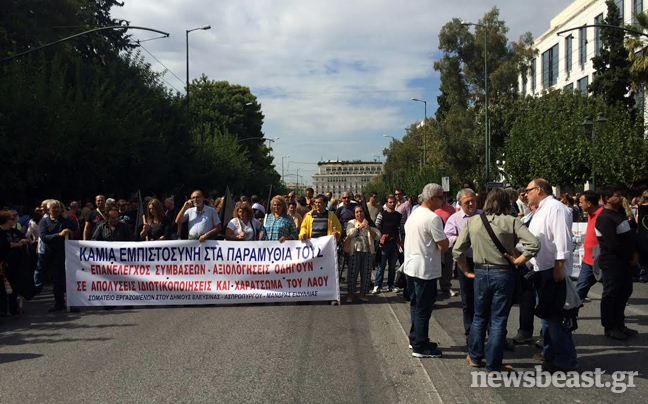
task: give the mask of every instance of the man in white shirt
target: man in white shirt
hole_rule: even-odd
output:
[[[412,356],[422,358],[437,358],[442,356],[442,352],[429,339],[429,322],[437,292],[437,279],[441,277],[442,269],[441,260],[442,252],[448,251],[449,243],[443,229],[443,219],[433,212],[444,204],[444,190],[439,184],[427,184],[422,191],[423,201],[418,209],[411,214],[405,225],[406,236],[404,246],[404,259],[403,270],[407,277],[407,283],[410,296],[411,327],[409,337],[411,346],[413,350]]]
[[[516,202],[516,204],[518,208],[518,217],[523,217],[528,215],[532,212],[526,202],[526,197],[525,190],[523,189],[519,189],[518,192],[518,198]]]
[[[553,290],[560,290],[566,287],[565,282],[571,282],[570,277],[572,270],[572,256],[573,248],[571,227],[573,218],[572,213],[567,207],[553,197],[551,187],[545,179],[535,179],[529,183],[525,191],[529,205],[538,206],[529,225],[530,232],[537,237],[541,244],[541,249],[537,256],[530,261],[535,271],[540,273],[540,287],[538,291],[539,306],[544,299],[543,294]],[[563,317],[561,304],[560,308],[541,319],[542,333],[544,340],[543,356],[544,360],[543,369],[549,371],[564,371],[573,370],[578,367],[576,352],[571,331],[566,331],[561,325]]]
[[[176,218],[176,224],[181,225],[186,221],[188,222],[189,240],[197,240],[203,242],[213,237],[221,231],[222,227],[218,214],[214,208],[204,204],[204,198],[203,193],[199,190],[194,190],[191,195],[191,199],[186,201]]]

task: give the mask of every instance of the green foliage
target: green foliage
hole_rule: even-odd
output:
[[[501,155],[505,140],[515,119],[510,107],[517,101],[518,74],[527,71],[531,60],[537,52],[532,48],[533,40],[530,32],[521,37],[519,43],[509,44],[506,35],[509,29],[500,18],[498,8],[488,11],[474,28],[465,25],[456,17],[442,27],[439,34],[439,48],[443,53],[442,59],[434,63],[434,69],[440,72],[441,81],[435,120],[429,119],[424,129],[413,126],[406,129],[402,142],[392,142],[384,153],[387,157],[385,165],[386,177],[382,180],[389,185],[402,181],[411,173],[414,177],[419,174],[423,143],[428,145],[425,168],[451,176],[451,183],[474,182],[483,188],[485,180],[485,134],[486,130],[485,87],[487,76],[488,86],[491,156]],[[487,71],[483,71],[486,55]],[[489,171],[495,172],[495,165]]]
[[[606,183],[631,187],[637,182],[648,177],[646,148],[643,131],[643,123],[633,117],[631,112],[620,104],[608,105],[601,99],[565,91],[551,91],[537,98],[528,97],[518,103],[515,112],[518,116],[513,125],[509,136],[506,140],[506,169],[514,186],[525,186],[532,178],[542,177],[558,185],[581,184],[591,178],[592,166],[596,171],[597,185]],[[605,127],[595,126],[593,132],[585,131],[582,124],[586,117],[595,117],[600,112],[608,119]]]
[[[631,63],[628,59],[628,53],[624,46],[625,30],[603,27],[600,30],[602,45],[598,55],[592,58],[592,63],[597,73],[588,90],[595,96],[602,97],[606,103],[611,105],[618,102],[634,112],[635,98],[631,91],[631,85],[633,78],[630,69]],[[602,24],[621,27],[623,23],[619,9],[613,0],[606,0],[607,15]]]
[[[3,166],[0,172],[0,202],[18,201],[31,202],[53,197],[65,200],[105,193],[111,196],[126,197],[140,188],[144,193],[176,192],[181,188],[199,187],[221,193],[229,185],[232,190],[261,194],[279,181],[268,149],[262,141],[238,142],[241,138],[262,136],[263,115],[256,100],[247,87],[198,80],[192,83],[192,108],[194,112],[192,130],[188,131],[185,98],[166,89],[159,74],[155,73],[139,54],[132,51],[127,35],[121,30],[83,36],[0,65],[0,141],[3,145]],[[10,0],[0,5],[0,58],[98,26],[115,25],[121,22],[110,18],[111,7],[122,5],[116,1],[68,0],[53,2],[38,0]]]
[[[645,12],[635,15],[636,24],[625,26],[636,33],[628,32],[629,36],[625,42],[625,47],[628,54],[628,60],[631,62],[630,71],[633,76],[631,87],[634,92],[643,92],[648,82],[648,45],[645,44],[645,37],[638,34],[642,32],[644,33],[648,32],[648,13]]]

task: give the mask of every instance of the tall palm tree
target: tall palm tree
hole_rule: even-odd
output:
[[[633,91],[643,91],[648,83],[648,43],[645,38],[648,37],[648,13],[643,12],[634,16],[635,24],[626,26],[629,35],[626,39],[625,46],[629,53],[628,59],[632,62],[630,70],[634,75],[634,79],[632,83],[632,87]]]

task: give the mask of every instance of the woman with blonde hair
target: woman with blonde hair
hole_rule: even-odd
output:
[[[296,240],[298,236],[294,221],[287,213],[287,204],[285,198],[279,195],[272,198],[270,206],[271,208],[271,212],[265,216],[264,225],[267,231],[267,239],[273,241],[278,241],[282,242],[286,240]]]
[[[226,240],[233,241],[254,241],[264,239],[266,231],[262,224],[257,219],[253,218],[253,210],[248,202],[238,202],[235,207],[234,212],[234,216],[227,225],[225,236]]]
[[[145,215],[142,229],[140,233],[140,239],[146,239],[147,241],[172,240],[172,225],[169,217],[165,215],[163,206],[159,199],[153,197],[148,203],[147,207],[148,207],[146,215]]]

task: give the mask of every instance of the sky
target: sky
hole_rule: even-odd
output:
[[[167,85],[184,93],[186,72],[185,30],[211,24],[211,29],[194,31],[189,34],[190,80],[205,74],[209,79],[247,86],[257,98],[265,118],[263,129],[266,138],[280,138],[272,144],[275,167],[282,173],[282,162],[286,182],[310,183],[319,161],[340,160],[384,161],[382,153],[391,140],[383,135],[403,138],[406,127],[425,118],[424,103],[412,101],[413,97],[427,101],[427,117],[434,116],[440,81],[432,63],[442,57],[438,49],[438,34],[442,26],[455,17],[476,22],[494,6],[500,8],[500,16],[509,27],[508,41],[516,41],[528,30],[536,38],[549,29],[550,20],[570,4],[573,0],[554,0],[532,1],[512,0],[487,2],[478,0],[318,0],[124,0],[124,7],[114,7],[112,17],[128,20],[131,25],[148,27],[171,33],[170,37],[142,43],[142,54],[155,71],[163,72]],[[156,36],[151,32],[132,30],[133,39],[144,40]]]

